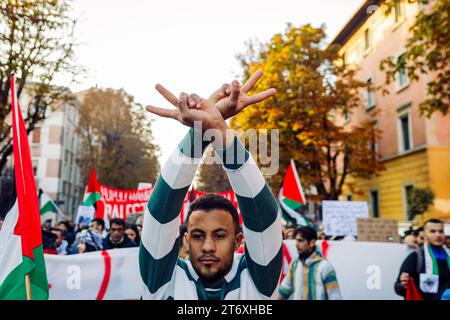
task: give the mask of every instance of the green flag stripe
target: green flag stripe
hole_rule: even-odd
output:
[[[23,262],[14,269],[12,271],[6,278],[0,286],[0,300],[26,300],[25,274],[30,274],[31,292],[32,300],[48,300],[48,285],[42,244],[33,250],[35,261],[27,257],[23,257]]]
[[[83,203],[83,206],[90,206],[94,205],[97,201],[101,199],[101,196],[99,192],[91,192]]]
[[[284,198],[282,201],[288,206],[292,209],[295,210],[303,206],[304,205],[299,202],[288,198]]]
[[[42,215],[49,212],[55,212],[57,209],[54,204],[50,201],[48,201],[40,210],[40,214]]]

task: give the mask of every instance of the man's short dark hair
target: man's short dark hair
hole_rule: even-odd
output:
[[[67,231],[71,230],[70,229],[70,226],[68,221],[61,221],[57,224],[58,226],[62,224],[66,227]]]
[[[195,200],[190,206],[185,224],[188,225],[190,216],[191,216],[192,212],[201,210],[202,211],[208,212],[212,210],[223,210],[230,213],[232,218],[235,229],[236,234],[241,232],[239,221],[239,216],[237,210],[231,201],[219,195],[215,194],[207,194]]]
[[[105,223],[103,219],[101,218],[96,218],[94,219],[90,222],[95,222],[100,225],[101,225],[103,230],[105,229]]]
[[[315,230],[313,228],[304,226],[303,227],[297,228],[294,232],[294,239],[299,233],[301,237],[305,239],[309,242],[313,240],[317,240],[317,234]]]
[[[120,225],[121,226],[125,229],[126,225],[125,221],[123,219],[119,218],[114,218],[110,220],[110,226],[112,226],[112,224]]]
[[[437,219],[431,219],[427,220],[424,224],[423,223],[422,230],[424,230],[425,226],[430,223],[437,224],[443,224],[445,223],[441,220]]]

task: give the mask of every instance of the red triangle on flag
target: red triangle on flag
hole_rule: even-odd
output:
[[[303,191],[297,171],[293,160],[291,160],[290,164],[284,178],[282,188],[282,196],[287,199],[295,201],[303,205],[307,204],[306,203],[305,198]]]
[[[19,218],[13,233],[21,237],[22,249],[22,255],[34,260],[34,255],[33,250],[42,245],[42,239],[38,198],[28,139],[28,136],[20,107],[16,93],[14,75],[11,76],[12,110],[13,144],[14,164],[16,188],[19,211]]]

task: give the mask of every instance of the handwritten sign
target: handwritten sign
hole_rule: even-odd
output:
[[[369,215],[367,202],[347,201],[322,201],[324,231],[326,235],[335,236],[345,236],[350,235],[357,236],[357,227],[356,218],[367,218]]]

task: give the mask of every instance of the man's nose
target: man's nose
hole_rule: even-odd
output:
[[[202,246],[202,251],[205,252],[214,252],[215,250],[215,245],[214,240],[210,237],[205,237],[205,241],[204,239]]]

